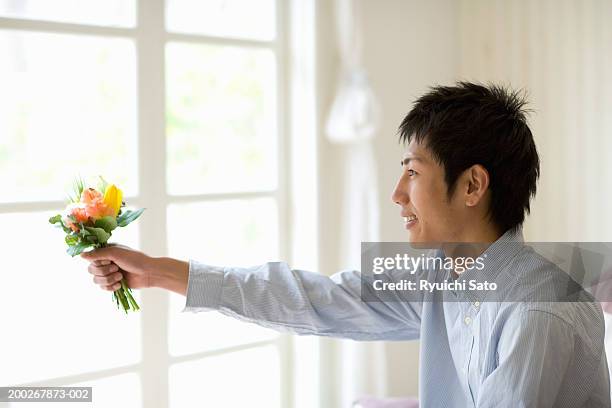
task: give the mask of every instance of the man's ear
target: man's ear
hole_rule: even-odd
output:
[[[474,207],[483,199],[489,186],[489,173],[482,165],[476,164],[465,170],[464,174],[465,174],[467,186],[467,190],[465,196],[465,205],[469,207]]]

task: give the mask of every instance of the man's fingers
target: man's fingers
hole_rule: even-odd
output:
[[[101,248],[92,251],[80,253],[82,258],[91,262],[98,261],[102,261],[107,260],[114,261],[116,253],[121,250],[119,247],[113,246]]]
[[[101,266],[108,265],[112,262],[109,260],[94,260],[92,263],[97,266]]]
[[[121,273],[113,273],[113,274],[106,276],[102,276],[94,275],[93,279],[94,283],[95,283],[101,286],[112,286],[120,282],[123,277]]]
[[[88,272],[93,275],[96,276],[106,276],[118,271],[119,269],[117,265],[113,264],[111,264],[103,266],[95,266],[94,264],[90,264],[88,267]]]
[[[121,284],[120,283],[116,283],[114,284],[109,286],[107,285],[101,285],[101,288],[104,290],[109,291],[113,291],[118,290],[121,286]]]

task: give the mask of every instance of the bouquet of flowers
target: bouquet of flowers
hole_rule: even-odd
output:
[[[63,214],[59,214],[50,218],[49,222],[62,229],[65,233],[65,241],[68,246],[67,253],[73,257],[80,254],[88,248],[99,248],[107,246],[108,241],[112,235],[112,231],[119,227],[124,227],[134,221],[143,213],[144,209],[133,210],[124,210],[125,204],[122,200],[122,191],[113,184],[109,184],[100,176],[100,183],[97,189],[85,187],[81,179],[76,181],[74,187],[74,195],[69,196],[69,202]],[[140,309],[124,279],[122,279],[120,288],[113,292],[113,298],[118,308],[122,308],[126,314],[130,310],[136,311]]]

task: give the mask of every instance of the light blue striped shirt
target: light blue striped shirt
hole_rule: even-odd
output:
[[[604,346],[604,320],[601,307],[587,294],[582,302],[536,302],[527,294],[524,301],[517,301],[517,294],[532,293],[534,288],[548,287],[559,269],[523,243],[522,233],[508,231],[485,251],[488,260],[485,268],[477,273],[513,293],[510,302],[479,302],[469,291],[452,294],[461,298],[451,302],[432,301],[364,302],[361,297],[362,277],[358,271],[341,271],[329,277],[317,273],[291,269],[286,263],[274,262],[250,268],[209,266],[191,259],[185,311],[196,312],[214,310],[241,320],[292,333],[347,338],[358,340],[420,340],[420,405],[427,407],[610,407],[609,376]]]

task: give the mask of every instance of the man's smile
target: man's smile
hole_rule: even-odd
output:
[[[417,216],[413,214],[406,216],[403,217],[406,229],[408,229],[412,227],[418,220]]]

